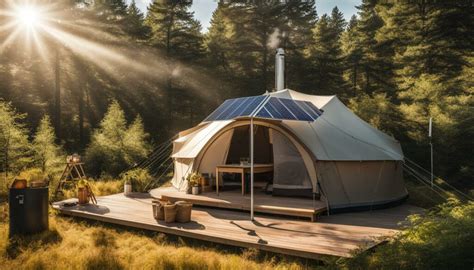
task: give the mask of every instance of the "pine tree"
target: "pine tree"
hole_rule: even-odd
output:
[[[146,20],[146,24],[151,28],[151,44],[156,47],[161,49],[167,57],[172,57],[176,60],[189,61],[193,60],[201,55],[203,51],[202,44],[202,37],[200,23],[193,17],[193,13],[188,10],[191,6],[191,1],[165,1],[155,1],[149,6]]]
[[[11,104],[0,100],[0,166],[5,175],[5,180],[7,181],[10,172],[17,173],[31,162],[30,153],[30,145],[28,138],[27,131],[21,122],[27,115],[18,113],[12,106]]]
[[[231,41],[233,36],[235,33],[234,25],[229,16],[229,6],[220,1],[212,16],[209,29],[205,37],[205,43],[208,67],[209,66],[212,72],[215,72],[218,77],[224,78],[223,83],[219,84],[219,92],[221,99],[230,97],[237,92],[239,90],[234,88],[238,87],[238,81],[236,77],[236,73],[233,65],[234,59],[234,48]]]
[[[287,81],[291,87],[302,87],[308,85],[305,77],[307,64],[303,54],[306,46],[312,43],[312,35],[311,30],[317,18],[316,12],[314,8],[314,1],[258,1],[254,2],[234,1],[229,3],[220,3],[214,15],[208,36],[208,48],[214,61],[220,68],[225,70],[226,81],[232,81],[234,95],[255,95],[274,88],[274,56],[276,47],[284,47],[287,56],[286,67]]]
[[[346,96],[351,97],[355,97],[360,90],[360,82],[359,84],[361,69],[362,49],[359,45],[359,43],[356,39],[358,38],[359,33],[357,33],[357,24],[358,20],[356,15],[353,15],[350,20],[348,24],[347,28],[343,35],[341,39],[342,47],[343,54],[345,59],[345,69],[344,76],[346,81],[348,85],[350,85],[351,92],[346,94]]]
[[[324,14],[319,20],[313,32],[314,38],[314,44],[308,48],[308,56],[311,61],[314,69],[313,72],[314,91],[319,94],[344,94],[345,82],[343,79],[344,64],[341,46],[341,37],[344,30],[345,24],[342,13],[335,6],[331,16]]]
[[[124,139],[125,160],[130,164],[132,164],[137,161],[147,157],[150,152],[150,146],[147,142],[149,135],[145,131],[142,119],[140,116],[137,116],[133,122],[129,126],[126,132]]]
[[[99,18],[100,18],[107,21],[117,22],[122,20],[126,17],[127,13],[127,5],[125,1],[123,0],[109,0],[105,1],[94,1],[94,9],[98,12]]]
[[[182,88],[179,73],[180,68],[179,65],[181,61],[188,65],[198,62],[203,56],[204,51],[203,44],[203,37],[201,33],[201,24],[193,17],[194,13],[189,11],[192,2],[184,0],[176,1],[163,0],[154,2],[149,6],[146,21],[151,30],[150,44],[162,51],[165,57],[165,67],[167,72],[165,96],[166,103],[165,108],[167,112],[167,118],[168,123],[173,123],[176,116],[193,119],[192,100],[191,93]],[[173,133],[175,128],[168,126],[167,131]]]
[[[39,167],[43,173],[49,174],[54,172],[57,167],[57,165],[61,163],[60,147],[55,144],[55,134],[54,129],[51,124],[50,117],[46,114],[41,120],[35,135],[32,143],[33,159],[35,165]]]
[[[125,29],[127,33],[133,37],[140,39],[146,39],[149,34],[150,30],[145,24],[145,19],[144,15],[136,5],[135,0],[133,0],[130,4],[127,9],[127,13],[125,21]]]
[[[400,30],[403,43],[399,47],[395,59],[397,67],[396,71],[400,109],[409,124],[404,128],[408,136],[409,154],[423,161],[421,154],[426,153],[422,149],[426,149],[426,127],[429,117],[434,117],[434,134],[443,134],[433,137],[436,151],[435,164],[443,164],[441,171],[434,172],[440,174],[451,174],[453,178],[464,169],[468,170],[470,160],[459,147],[464,144],[454,144],[465,139],[467,128],[474,120],[468,115],[472,113],[472,90],[470,93],[465,74],[472,62],[466,53],[466,48],[472,48],[473,25],[472,14],[472,6],[462,1],[450,3],[421,2],[414,6],[406,5],[399,3],[392,6],[389,11],[395,16],[399,14],[403,15],[407,19],[396,21],[396,25]]]
[[[282,26],[280,26],[282,34],[280,46],[285,49],[286,79],[287,88],[293,89],[297,89],[300,91],[309,91],[314,90],[313,86],[308,83],[308,78],[309,68],[308,61],[305,56],[305,49],[310,46],[314,42],[312,30],[318,19],[314,0],[310,0],[308,1],[286,1],[283,13]]]
[[[139,117],[128,128],[124,112],[117,101],[115,99],[110,105],[105,115],[100,124],[99,128],[95,130],[92,136],[90,144],[86,150],[86,162],[90,172],[94,175],[98,176],[102,175],[117,176],[124,170],[147,156],[149,152],[150,146],[146,140],[148,136],[144,131],[142,122]]]
[[[376,5],[377,1],[373,0],[362,0],[361,5],[357,6],[359,18],[357,25],[357,31],[358,35],[356,39],[357,44],[355,46],[361,50],[362,54],[362,58],[360,59],[361,71],[364,74],[361,89],[368,94],[375,92],[383,92],[386,90],[385,86],[387,82],[386,78],[383,75],[384,66],[379,57],[376,36],[377,31],[383,26],[383,21],[378,14],[376,10]]]

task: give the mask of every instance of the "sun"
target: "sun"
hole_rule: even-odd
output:
[[[36,28],[42,24],[43,18],[42,13],[40,9],[34,6],[30,5],[25,5],[27,6],[21,6],[16,8],[15,17],[17,21],[17,23],[28,29],[32,29]]]

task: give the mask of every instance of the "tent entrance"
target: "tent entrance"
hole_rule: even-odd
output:
[[[272,194],[276,196],[287,196],[312,197],[312,184],[304,161],[296,146],[283,134],[266,126],[254,125],[254,162],[257,164],[274,164],[274,169],[273,173],[263,173],[255,175],[254,187],[258,190]],[[226,164],[239,164],[242,159],[248,158],[250,152],[249,147],[250,143],[249,139],[250,125],[245,125],[234,128],[227,155]],[[224,190],[236,190],[241,189],[241,175],[227,174],[223,175],[225,183]],[[245,185],[246,192],[250,191],[250,185]],[[246,184],[251,181],[245,181]]]
[[[241,160],[250,158],[250,140],[249,136],[250,132],[250,125],[245,125],[234,128],[233,134],[230,143],[226,161],[226,164],[240,164]],[[254,128],[254,160],[256,164],[273,164],[273,151],[270,136],[270,129],[267,127],[256,125]],[[224,190],[240,190],[242,186],[241,176],[234,174],[224,174],[223,178],[225,182]],[[256,175],[254,186],[255,188],[265,190],[267,186],[272,185],[273,173],[260,173]],[[249,175],[246,175],[245,187],[246,193],[249,193],[250,187]]]

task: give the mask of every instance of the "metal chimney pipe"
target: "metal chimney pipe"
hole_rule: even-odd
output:
[[[278,48],[276,52],[275,59],[275,87],[276,91],[284,90],[285,86],[285,80],[284,76],[285,68],[285,53],[283,49],[282,48]]]

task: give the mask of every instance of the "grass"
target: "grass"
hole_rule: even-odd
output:
[[[451,265],[453,269],[472,269],[474,262],[474,245],[474,204],[470,203],[464,204],[451,202],[439,205],[445,201],[428,187],[406,182],[410,194],[409,203],[427,208],[438,205],[425,217],[411,216],[412,225],[387,242],[388,244],[380,246],[371,252],[357,253],[353,259],[329,258],[323,262],[307,260],[261,252],[254,249],[242,249],[169,236],[163,234],[56,215],[53,211],[50,216],[50,230],[37,235],[8,239],[8,208],[6,203],[0,203],[0,269],[448,269]],[[91,182],[95,195],[100,196],[122,192],[123,188],[123,180],[102,180]],[[67,190],[64,195],[72,198],[76,195],[74,190]]]
[[[316,267],[315,262],[264,254],[252,249],[224,249],[220,246],[211,246],[201,243],[179,238],[174,239],[160,233],[148,232],[98,223],[92,223],[77,219],[51,214],[50,219],[50,230],[37,235],[8,239],[8,224],[4,218],[0,222],[0,264],[2,269],[306,269],[310,267]],[[6,204],[2,204],[2,208],[6,209]]]

